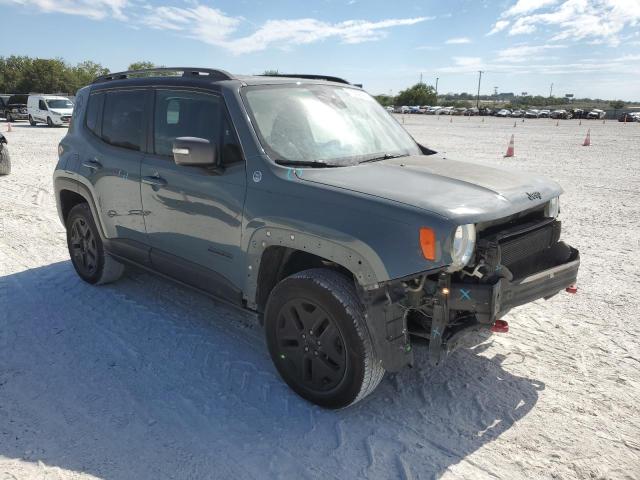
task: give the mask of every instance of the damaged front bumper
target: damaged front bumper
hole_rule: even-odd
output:
[[[580,262],[579,251],[559,241],[554,247],[527,258],[528,264],[514,275],[505,266],[500,274],[482,282],[470,278],[443,272],[430,277],[421,287],[412,289],[412,293],[407,293],[406,283],[398,281],[386,284],[376,291],[367,292],[366,299],[368,323],[375,349],[386,371],[397,371],[407,365],[413,365],[412,336],[419,336],[429,341],[429,360],[432,365],[438,365],[462,344],[468,343],[468,336],[491,329],[495,322],[515,307],[543,298],[547,299],[576,283]],[[413,312],[420,321],[416,322],[409,321]]]

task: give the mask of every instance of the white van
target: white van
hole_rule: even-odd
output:
[[[67,97],[52,95],[31,94],[28,98],[27,102],[28,118],[31,125],[34,126],[38,123],[45,123],[49,126],[60,125],[69,125],[73,110],[73,103]]]

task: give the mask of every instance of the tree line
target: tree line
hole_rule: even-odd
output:
[[[32,92],[75,94],[78,89],[92,82],[96,77],[110,73],[108,68],[98,63],[91,61],[85,61],[72,65],[59,58],[53,59],[46,59],[12,55],[8,57],[0,57],[0,93],[25,94]],[[134,62],[127,69],[132,70],[148,68],[155,68],[154,64],[150,62]]]

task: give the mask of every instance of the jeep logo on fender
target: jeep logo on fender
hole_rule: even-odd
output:
[[[528,199],[532,201],[536,199],[541,200],[542,198],[540,192],[536,192],[525,192],[528,198]]]

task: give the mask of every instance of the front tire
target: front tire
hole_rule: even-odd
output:
[[[52,127],[54,126],[53,123],[51,119],[51,117],[47,117],[47,121],[46,122],[48,127]]]
[[[31,115],[29,115],[29,122],[31,126],[36,126],[36,122],[35,121]]]
[[[270,355],[283,380],[297,393],[307,400],[323,407],[336,409],[349,406],[364,398],[375,389],[382,379],[385,371],[375,353],[365,319],[364,310],[358,298],[353,282],[341,273],[327,269],[318,268],[299,272],[281,281],[271,292],[265,311],[265,331]]]
[[[106,253],[88,204],[82,203],[73,207],[69,213],[66,222],[68,248],[72,263],[78,275],[86,282],[92,284],[105,284],[118,280],[124,272],[124,266]]]
[[[8,148],[0,143],[0,175],[8,175],[11,171],[11,163]]]

